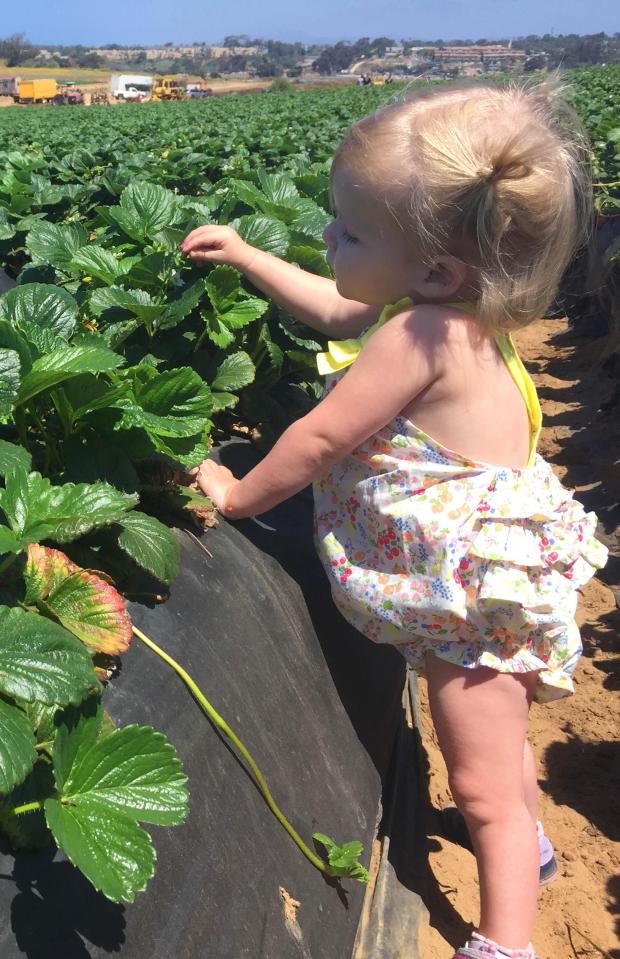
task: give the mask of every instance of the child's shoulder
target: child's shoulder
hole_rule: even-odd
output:
[[[397,346],[407,346],[419,348],[422,344],[436,348],[465,338],[470,339],[472,330],[479,327],[471,309],[465,310],[454,304],[448,303],[439,304],[427,303],[416,304],[410,303],[403,306],[390,316],[389,321],[384,322],[377,331],[386,345],[391,341]]]

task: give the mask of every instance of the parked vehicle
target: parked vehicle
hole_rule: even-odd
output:
[[[21,78],[17,76],[0,76],[0,96],[10,96],[17,100],[19,96],[19,85]]]
[[[58,87],[58,91],[53,101],[55,105],[80,105],[84,104],[84,93],[74,84],[66,84]]]
[[[56,79],[38,79],[34,80],[19,81],[17,102],[25,104],[48,103],[53,101],[58,91]]]
[[[113,97],[120,100],[133,101],[144,99],[151,96],[153,85],[153,78],[149,76],[131,75],[116,75],[111,77],[110,82],[110,91]]]
[[[203,83],[188,83],[186,89],[189,99],[209,97],[213,95],[213,90]]]
[[[152,89],[152,100],[182,100],[187,99],[187,92],[186,85],[181,82],[178,76],[167,76],[155,77]]]

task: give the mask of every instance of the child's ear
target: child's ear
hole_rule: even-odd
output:
[[[430,296],[443,297],[455,294],[465,285],[468,278],[468,266],[462,261],[449,256],[439,256],[429,267],[422,281],[422,285],[425,293]]]

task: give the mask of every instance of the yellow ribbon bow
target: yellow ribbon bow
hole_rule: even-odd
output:
[[[371,335],[392,317],[414,305],[413,300],[407,296],[394,304],[387,305],[383,310],[377,322],[368,329],[358,338],[347,339],[338,341],[329,341],[327,345],[327,351],[317,355],[317,367],[320,375],[327,375],[341,370],[352,364]],[[474,313],[476,308],[474,303],[460,302],[445,304],[453,306],[470,313]]]

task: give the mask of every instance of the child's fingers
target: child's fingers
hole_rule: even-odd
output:
[[[208,261],[217,257],[222,252],[218,249],[214,249],[210,250],[196,250],[190,251],[186,254],[193,260],[202,261]]]
[[[222,241],[222,231],[220,226],[214,225],[205,225],[194,230],[185,238],[180,247],[186,252],[200,246],[206,246],[221,245]]]

